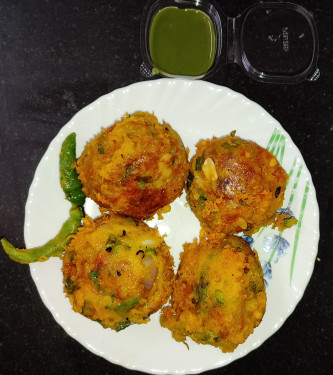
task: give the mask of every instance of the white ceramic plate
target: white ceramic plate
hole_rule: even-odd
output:
[[[241,95],[226,88],[200,81],[162,79],[134,84],[117,90],[100,98],[77,113],[69,123],[64,126],[49,146],[36,171],[26,206],[25,239],[28,247],[40,245],[56,234],[68,215],[70,205],[65,199],[59,183],[58,158],[62,142],[69,133],[75,131],[77,135],[77,154],[81,153],[86,143],[104,127],[111,125],[124,114],[139,110],[154,112],[160,121],[164,120],[172,125],[179,133],[186,147],[190,148],[190,157],[194,152],[196,143],[202,138],[225,135],[236,129],[240,137],[253,140],[262,146],[271,149],[277,155],[286,171],[292,175],[285,196],[285,208],[290,208],[299,221],[298,225],[284,232],[280,238],[278,232],[268,229],[253,236],[254,244],[264,268],[268,300],[266,313],[261,324],[247,340],[232,353],[224,354],[217,348],[197,344],[188,339],[189,348],[173,340],[169,331],[159,326],[159,313],[155,313],[148,324],[132,326],[118,333],[108,329],[72,311],[69,301],[64,295],[60,259],[54,257],[46,262],[30,265],[32,276],[44,303],[65,331],[92,352],[122,366],[151,373],[196,373],[225,365],[258,347],[279,328],[292,312],[302,296],[313,271],[319,236],[319,214],[313,183],[300,152],[278,122],[259,106]],[[154,220],[149,225],[157,225],[162,234],[167,233],[166,243],[170,246],[177,266],[183,242],[190,242],[199,234],[199,223],[185,203],[184,195],[172,203],[172,209],[162,221]],[[88,200],[85,211],[93,217],[97,212],[94,203]]]

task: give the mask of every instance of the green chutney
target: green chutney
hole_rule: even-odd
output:
[[[157,70],[171,75],[198,76],[205,74],[211,67],[214,61],[216,46],[216,39],[214,26],[210,17],[202,11],[194,9],[182,9],[175,7],[166,7],[157,12],[152,21],[150,29],[149,39],[150,53],[154,66]]]

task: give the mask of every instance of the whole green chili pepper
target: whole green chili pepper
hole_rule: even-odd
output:
[[[15,247],[8,241],[4,238],[0,239],[4,250],[11,259],[17,262],[24,264],[40,261],[45,261],[50,257],[60,255],[64,250],[65,246],[69,243],[71,239],[69,236],[76,233],[78,228],[81,226],[81,220],[83,216],[82,208],[73,206],[70,211],[70,217],[65,221],[57,235],[42,246],[26,249],[20,249]]]
[[[21,249],[17,248],[4,238],[0,240],[4,250],[10,258],[17,262],[25,264],[40,261],[44,261],[53,256],[58,256],[64,251],[66,246],[71,240],[70,236],[76,233],[81,224],[81,220],[84,214],[82,206],[85,201],[85,195],[82,191],[82,186],[75,168],[76,158],[76,133],[71,133],[64,141],[61,148],[60,159],[60,182],[67,199],[72,203],[72,207],[70,211],[70,217],[65,222],[56,236],[41,246],[29,249]]]
[[[78,206],[82,206],[85,201],[85,195],[82,190],[82,186],[81,182],[78,177],[75,166],[76,160],[76,133],[73,132],[67,136],[63,143],[61,148],[60,159],[60,183],[63,190],[65,194],[67,199],[73,204]]]

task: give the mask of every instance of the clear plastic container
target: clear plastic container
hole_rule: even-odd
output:
[[[148,78],[156,74],[168,77],[185,77],[193,79],[205,78],[213,74],[227,63],[235,63],[241,66],[245,73],[253,79],[264,82],[277,83],[296,83],[306,80],[312,81],[319,78],[319,71],[317,67],[318,51],[318,39],[316,27],[312,16],[307,10],[300,6],[292,3],[264,3],[256,4],[246,9],[235,18],[227,17],[215,2],[206,0],[149,0],[144,10],[141,23],[141,46],[143,61],[141,68],[141,73]],[[194,35],[190,18],[197,12],[203,12],[209,19],[204,22],[209,23],[213,37],[208,40],[211,45],[213,59],[210,64],[206,65],[207,69],[197,70],[197,74],[191,74],[196,71],[188,68],[183,63],[190,64],[197,63],[201,58],[200,53],[207,54],[206,49],[197,49],[198,58],[193,58],[193,41],[186,42],[186,38]],[[172,8],[177,17],[179,13],[183,18],[182,27],[177,29],[176,17],[170,17],[164,20],[163,45],[161,56],[157,56],[153,49],[154,33],[161,31],[159,23],[163,12],[167,14],[165,10]],[[181,50],[176,45],[183,35],[185,40]],[[166,39],[169,35],[175,39]],[[167,51],[163,57],[163,48]],[[175,32],[184,34],[178,36]],[[179,69],[174,68],[179,63]],[[162,58],[168,59],[162,62]],[[188,56],[192,57],[186,60]]]

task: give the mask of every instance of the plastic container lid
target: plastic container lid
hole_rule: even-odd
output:
[[[185,77],[195,79],[203,78],[213,74],[226,63],[236,63],[241,66],[245,73],[253,79],[264,82],[277,83],[296,83],[306,80],[312,81],[319,78],[319,71],[317,67],[318,51],[318,39],[316,27],[312,16],[307,10],[300,6],[292,3],[264,3],[256,4],[248,8],[235,18],[231,18],[225,15],[216,3],[206,0],[150,0],[144,10],[141,23],[141,46],[143,61],[140,72],[147,77],[151,77],[155,74],[170,77]],[[212,27],[213,38],[208,39],[212,45],[214,58],[209,68],[196,75],[186,74],[194,70],[183,67],[175,71],[174,66],[188,56],[194,56],[192,39],[186,44],[186,38],[191,36],[192,18],[194,13],[202,12],[210,18],[209,23]],[[156,35],[151,35],[159,31],[164,30],[162,35],[161,42],[168,51],[166,64],[161,64],[152,49],[152,41]],[[171,7],[176,16],[181,13],[182,19],[182,28],[178,27],[176,21],[177,17],[164,18],[164,25],[155,25],[164,17],[165,9]],[[185,41],[180,52],[176,41],[181,39]],[[188,64],[196,63],[196,59],[190,58]],[[168,72],[168,61],[172,62]],[[200,54],[200,49],[194,53]],[[197,55],[198,62],[201,57]],[[177,33],[182,33],[181,38]],[[207,53],[203,48],[202,53]]]

